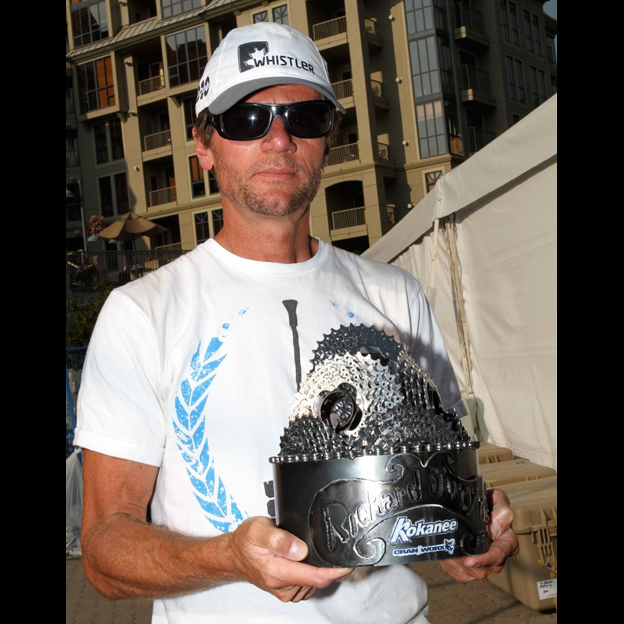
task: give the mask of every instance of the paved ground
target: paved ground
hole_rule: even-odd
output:
[[[429,619],[434,624],[553,624],[557,622],[557,613],[537,613],[529,609],[510,596],[487,581],[477,581],[467,585],[459,584],[445,574],[436,562],[418,564],[418,570],[429,586],[430,611]],[[66,624],[150,624],[151,603],[135,601],[107,602],[101,599],[85,578],[80,559],[66,560]]]

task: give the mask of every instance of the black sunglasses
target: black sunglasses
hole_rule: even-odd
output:
[[[254,103],[243,103],[236,105],[222,114],[213,116],[209,119],[209,123],[214,126],[220,136],[228,140],[243,141],[254,140],[264,137],[269,131],[274,120],[278,116],[282,119],[288,132],[294,137],[306,139],[312,139],[327,136],[332,130],[334,123],[334,107],[330,102],[322,100],[273,105]]]

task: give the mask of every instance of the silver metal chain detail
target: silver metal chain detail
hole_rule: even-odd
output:
[[[397,448],[420,448],[424,445],[443,445],[469,443],[469,438],[454,410],[444,411],[439,393],[432,379],[415,361],[402,344],[383,332],[370,327],[351,325],[334,330],[319,343],[312,360],[313,368],[302,384],[294,402],[290,423],[281,439],[280,458],[327,457],[388,453]]]

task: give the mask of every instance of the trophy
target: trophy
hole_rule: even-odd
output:
[[[312,370],[299,387],[289,424],[281,438],[280,453],[269,460],[273,463],[276,523],[307,543],[310,555],[304,562],[321,567],[377,566],[409,563],[483,553],[489,548],[488,511],[484,482],[478,471],[478,442],[471,441],[454,410],[445,410],[433,380],[415,361],[404,346],[385,333],[370,327],[352,325],[334,330],[321,341],[315,351]]]

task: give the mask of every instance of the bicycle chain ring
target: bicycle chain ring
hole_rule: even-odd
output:
[[[313,368],[301,385],[293,406],[289,425],[282,436],[280,457],[334,453],[360,453],[375,450],[388,451],[395,446],[436,445],[468,442],[469,438],[454,410],[444,410],[438,389],[430,375],[419,366],[403,345],[384,332],[371,327],[351,325],[334,329],[319,342],[312,361]]]

